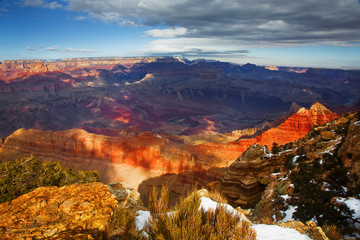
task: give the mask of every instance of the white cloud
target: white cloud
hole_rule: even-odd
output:
[[[30,46],[26,48],[27,50],[32,51],[37,49],[37,48],[33,46]]]
[[[79,21],[82,21],[88,18],[85,16],[77,16],[72,19]]]
[[[91,53],[96,51],[86,49],[82,48],[84,49],[78,49],[70,48],[66,48],[68,49],[64,49],[63,52],[70,53]]]
[[[51,9],[62,8],[63,6],[63,5],[55,1],[51,2],[49,2],[42,0],[23,0],[22,3],[23,6],[28,7],[26,6],[35,7],[47,8]]]
[[[52,46],[54,47],[49,47],[45,49],[48,51],[59,51],[59,48],[61,47],[57,46]]]
[[[151,37],[162,38],[170,38],[182,36],[186,35],[188,33],[188,29],[183,27],[179,27],[181,28],[175,28],[161,29],[157,29],[149,30],[145,32],[147,36]]]

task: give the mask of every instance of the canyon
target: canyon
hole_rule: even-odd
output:
[[[82,128],[94,133],[101,132],[112,135],[117,131],[130,127],[135,127],[143,131],[181,135],[190,135],[214,133],[229,133],[247,128],[260,128],[267,122],[272,122],[286,115],[294,102],[303,107],[309,107],[316,102],[320,102],[332,111],[341,114],[350,109],[354,111],[359,108],[360,72],[355,70],[313,69],[309,68],[298,71],[280,67],[276,71],[251,64],[240,65],[215,61],[197,60],[192,61],[182,58],[160,57],[143,57],[141,58],[93,58],[67,59],[52,61],[30,60],[4,61],[0,62],[0,138],[4,139],[19,128],[60,131],[76,128]]]
[[[200,138],[202,136],[179,136],[162,133],[143,132],[136,129],[129,129],[117,133],[119,136],[109,136],[91,133],[81,129],[74,129],[62,131],[44,131],[33,129],[19,129],[6,138],[0,149],[0,157],[4,160],[11,160],[26,155],[33,154],[40,159],[61,160],[65,166],[80,170],[96,170],[100,173],[101,179],[105,183],[121,181],[129,182],[136,190],[143,181],[165,175],[172,174],[192,173],[200,178],[199,172],[210,171],[209,174],[220,175],[215,172],[219,169],[227,167],[245,151],[252,144],[259,144],[271,146],[273,142],[283,144],[297,140],[305,136],[313,125],[321,125],[339,117],[319,103],[315,103],[310,109],[301,108],[277,126],[269,129],[259,135],[252,138],[240,138],[233,141],[231,136],[225,141],[225,136],[212,135]],[[211,177],[202,176],[213,180]]]
[[[254,143],[271,148],[273,143],[284,144],[303,138],[312,127],[335,119],[345,111],[359,109],[360,71],[354,70],[275,67],[264,67],[251,64],[238,65],[224,62],[167,57],[134,57],[130,58],[85,58],[56,60],[52,61],[30,60],[1,61],[0,69],[0,161],[11,160],[32,154],[43,160],[61,160],[65,166],[79,170],[97,170],[105,183],[124,181],[142,193],[147,193],[152,186],[166,182],[170,185],[173,195],[181,196],[196,182],[203,185],[220,180],[225,169]]]

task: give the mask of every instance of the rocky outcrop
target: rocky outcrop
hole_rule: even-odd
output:
[[[281,227],[294,229],[301,233],[301,234],[305,234],[309,236],[312,240],[327,240],[329,239],[325,234],[321,228],[322,227],[317,226],[315,222],[309,221],[305,224],[299,221],[290,221],[286,222],[278,222],[277,225]]]
[[[123,207],[130,208],[138,210],[144,210],[145,208],[140,198],[140,193],[132,188],[131,186],[124,182],[119,182],[117,183],[112,183],[108,184],[110,191],[118,202],[118,204],[122,206]]]
[[[280,145],[295,141],[307,135],[312,126],[317,125],[322,125],[327,122],[333,121],[335,119],[339,117],[336,113],[331,112],[331,111],[321,104],[317,102],[318,103],[313,104],[309,110],[302,108],[300,109],[294,114],[287,119],[281,124],[278,127],[269,129],[257,138],[259,144],[271,146],[274,141]]]
[[[54,187],[43,187],[21,196],[9,202],[4,203],[0,205],[0,231],[1,239],[98,239],[106,235],[107,233],[113,212],[118,202],[110,192],[109,188],[105,185],[100,183],[93,183],[89,184],[76,184],[60,188]]]
[[[262,194],[265,187],[270,181],[274,166],[278,165],[278,162],[274,161],[267,161],[270,151],[261,145],[253,145],[241,155],[227,170],[224,174],[221,183],[221,190],[234,204],[242,206],[248,206],[257,202]]]
[[[232,131],[232,136],[235,137],[236,137],[240,138],[244,136],[253,136],[257,131],[258,133],[259,129],[255,127],[256,128],[249,128],[241,130],[236,130]]]

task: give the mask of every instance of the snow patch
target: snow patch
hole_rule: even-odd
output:
[[[299,233],[299,232],[293,229],[287,228],[283,228],[275,225],[255,224],[252,227],[256,230],[257,234],[257,240],[287,240],[291,239],[304,240],[311,240],[307,235]]]
[[[290,220],[295,220],[292,217],[294,212],[296,211],[297,207],[298,206],[295,206],[289,205],[287,210],[283,212],[285,215],[285,217],[280,221],[282,222],[286,222]]]
[[[344,203],[348,206],[350,210],[354,210],[353,218],[354,217],[356,219],[360,219],[360,199],[358,199],[350,197],[351,198],[344,199],[346,198],[339,198],[338,197],[337,202]]]
[[[142,231],[145,226],[146,222],[149,221],[150,217],[150,212],[148,211],[139,210],[138,213],[139,215],[135,217],[135,221],[136,227],[139,231]]]
[[[360,121],[357,121],[353,123],[356,125],[360,125]]]
[[[250,222],[246,217],[246,216],[241,213],[232,207],[231,205],[223,203],[217,203],[217,202],[212,200],[209,198],[205,197],[201,197],[200,200],[200,206],[199,210],[202,209],[207,212],[207,211],[211,210],[213,211],[217,209],[218,204],[225,207],[228,213],[240,216],[241,220],[244,220]]]

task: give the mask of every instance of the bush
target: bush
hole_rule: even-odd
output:
[[[322,226],[322,229],[327,237],[331,240],[336,240],[343,239],[343,237],[339,229],[336,225],[328,225],[326,224]]]
[[[0,165],[0,203],[12,200],[19,196],[29,192],[39,187],[53,186],[57,186],[59,187],[76,183],[84,183],[97,182],[99,179],[99,174],[95,171],[80,171],[76,173],[71,169],[64,169],[61,162],[52,162],[46,161],[44,162],[36,160],[32,155],[31,157],[26,157],[18,160],[2,162]]]
[[[135,239],[141,239],[140,234],[136,227],[135,220],[135,216],[136,214],[135,209],[131,209],[120,206],[118,206],[114,211],[114,215],[112,216],[111,225],[110,229],[108,231],[109,233],[107,238],[110,239],[124,240]]]
[[[180,202],[175,208],[170,210],[168,207],[168,196],[169,190],[163,186],[159,194],[155,187],[149,197],[149,209],[151,214],[151,218],[145,228],[145,231],[148,235],[149,239],[234,239],[250,240],[256,239],[256,232],[250,227],[250,223],[241,220],[240,214],[238,215],[230,213],[227,210],[223,205],[219,204],[214,212],[210,210],[206,212],[202,209],[200,211],[200,196],[195,192],[188,194],[188,197],[180,201]]]

